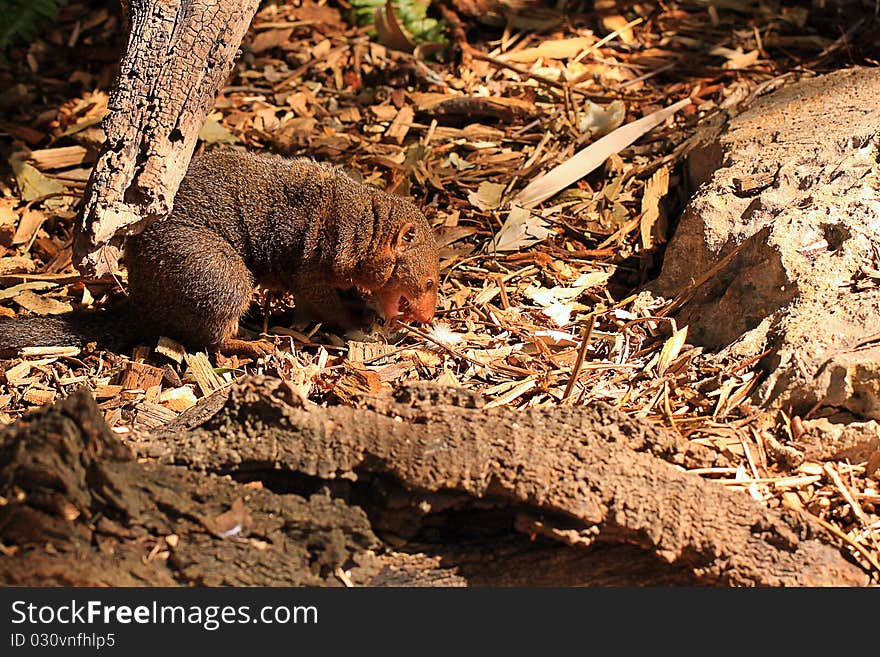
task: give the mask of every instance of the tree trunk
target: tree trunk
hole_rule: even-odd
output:
[[[131,28],[116,87],[109,98],[110,112],[103,123],[107,138],[95,167],[85,195],[74,244],[74,261],[82,274],[99,275],[115,270],[125,235],[137,234],[153,221],[170,213],[177,188],[187,169],[200,130],[220,87],[227,81],[238,48],[258,6],[260,0],[218,0],[209,4],[184,0],[128,0],[126,8]]]

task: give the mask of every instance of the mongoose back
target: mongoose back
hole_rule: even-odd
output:
[[[195,348],[222,348],[234,338],[255,286],[293,292],[295,303],[320,320],[343,328],[358,324],[358,319],[339,294],[351,288],[375,300],[386,320],[431,322],[436,307],[439,264],[437,246],[430,227],[422,212],[410,202],[354,180],[336,168],[304,159],[288,159],[228,150],[214,151],[193,160],[176,196],[173,212],[126,242],[125,257],[129,280],[129,297],[121,307],[107,311],[81,311],[53,317],[28,317],[0,322],[0,350],[42,345],[83,345],[91,341],[115,349],[164,335]]]

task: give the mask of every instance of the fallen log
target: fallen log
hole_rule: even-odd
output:
[[[0,560],[0,582],[4,585],[53,586],[214,585],[340,585],[335,570],[345,568],[354,583],[367,583],[380,569],[370,549],[379,545],[362,511],[320,494],[306,499],[243,486],[227,479],[149,463],[139,463],[106,426],[93,399],[83,390],[5,429],[0,436],[0,541],[4,550]]]
[[[608,407],[563,407],[546,412],[518,412],[503,408],[483,410],[475,395],[426,385],[402,388],[395,397],[363,398],[360,408],[320,407],[305,401],[280,380],[252,380],[222,391],[180,416],[177,426],[129,438],[127,447],[106,427],[93,400],[84,390],[18,422],[0,433],[0,543],[0,583],[7,585],[584,585],[597,584],[866,585],[868,576],[822,540],[822,534],[802,517],[761,508],[747,496],[686,473],[681,468],[715,463],[716,455],[669,432],[627,418]]]
[[[718,585],[859,585],[868,582],[865,573],[819,539],[823,532],[798,514],[761,508],[749,496],[684,472],[680,466],[693,467],[711,465],[714,454],[673,434],[631,419],[607,406],[554,408],[540,411],[518,411],[506,408],[481,410],[475,395],[426,385],[403,388],[395,396],[365,399],[364,408],[336,407],[321,408],[305,401],[280,380],[254,380],[232,388],[220,409],[191,430],[156,432],[136,448],[161,460],[217,473],[277,472],[329,481],[351,482],[372,487],[372,496],[363,503],[377,532],[391,532],[405,540],[416,537],[432,515],[467,508],[501,508],[518,530],[586,548],[597,541],[638,545],[673,566],[686,568],[704,583]]]

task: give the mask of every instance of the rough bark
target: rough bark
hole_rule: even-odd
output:
[[[867,576],[820,540],[815,529],[801,516],[761,508],[746,495],[683,472],[678,466],[696,467],[713,464],[712,453],[670,433],[630,419],[606,406],[519,412],[504,408],[483,411],[469,395],[426,386],[401,389],[396,401],[384,397],[367,400],[364,408],[335,407],[320,408],[305,402],[281,382],[265,380],[236,386],[217,414],[187,432],[160,432],[137,445],[138,451],[168,461],[214,472],[280,477],[303,476],[333,483],[336,495],[351,496],[366,510],[376,531],[407,541],[444,528],[494,527],[540,535],[583,548],[599,541],[636,544],[676,567],[687,568],[704,583],[740,585],[797,585],[864,584]]]
[[[141,435],[130,441],[138,459],[107,429],[93,400],[84,391],[26,418],[0,434],[0,532],[0,584],[157,585],[594,585],[598,584],[863,585],[868,577],[818,536],[802,517],[760,509],[749,497],[688,474],[673,465],[708,465],[713,454],[672,434],[628,419],[607,407],[558,409],[542,413],[480,408],[476,398],[462,392],[425,386],[402,389],[398,397],[365,399],[362,408],[313,406],[277,380],[256,380],[234,387],[181,417],[176,429]]]
[[[149,223],[171,212],[173,198],[184,175],[206,115],[213,106],[215,95],[230,73],[237,49],[259,5],[259,0],[220,0],[208,4],[185,0],[165,0],[158,2],[131,0],[127,4],[131,29],[117,84],[109,100],[109,113],[103,124],[107,137],[86,191],[74,246],[74,262],[83,274],[98,275],[114,270],[120,255],[124,236],[141,232]]]
[[[364,513],[319,493],[308,499],[246,487],[219,477],[188,472],[180,468],[138,463],[107,427],[89,394],[80,392],[6,429],[0,436],[0,492],[6,502],[0,509],[0,538],[7,551],[0,558],[0,582],[6,585],[314,585],[341,584],[334,574],[336,568],[348,568],[355,583],[363,583],[380,569],[369,549],[378,546]]]
[[[322,491],[307,496],[279,493],[211,475],[158,464],[137,462],[105,425],[89,395],[83,392],[29,417],[0,434],[0,545],[0,582],[4,585],[65,585],[88,586],[149,585],[354,585],[389,586],[695,584],[693,576],[633,547],[619,546],[593,553],[508,533],[444,545],[407,546],[406,550],[377,555],[378,542],[361,510]],[[216,395],[213,412],[225,401],[223,395]],[[238,525],[242,526],[239,534],[223,536]],[[280,487],[291,487],[291,482],[275,482]]]

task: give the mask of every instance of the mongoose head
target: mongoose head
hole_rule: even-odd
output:
[[[393,229],[389,241],[382,246],[383,275],[381,284],[374,287],[370,291],[386,320],[414,321],[425,323],[432,322],[438,297],[439,273],[438,247],[427,220],[418,208],[405,200],[386,196],[376,205],[389,205],[384,210]]]

